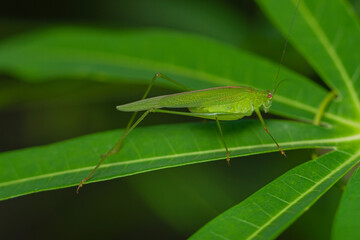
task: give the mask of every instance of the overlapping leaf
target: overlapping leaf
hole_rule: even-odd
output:
[[[331,89],[335,90],[339,94],[340,102],[332,105],[330,111],[346,118],[351,118],[356,121],[360,121],[360,102],[359,98],[360,94],[360,54],[354,54],[360,51],[358,43],[360,42],[360,26],[357,18],[351,12],[350,7],[343,1],[338,0],[324,1],[320,1],[302,0],[300,4],[292,30],[290,41],[294,44],[314,68]],[[257,2],[281,30],[285,35],[289,30],[290,25],[298,0],[279,0],[276,5],[273,1],[259,0]]]
[[[333,234],[333,239],[345,240],[346,239],[356,239],[360,238],[360,232],[359,225],[358,221],[354,220],[360,215],[360,195],[359,191],[360,191],[359,169],[357,169],[347,186],[338,210],[338,212],[334,222],[334,227],[332,232]]]
[[[338,151],[334,151],[315,160],[304,164],[289,171],[238,205],[225,212],[209,223],[193,236],[192,239],[219,239],[223,238],[232,239],[273,239],[311,205],[342,176],[352,167],[357,164],[360,157],[360,150],[354,154],[346,152]]]
[[[0,46],[0,68],[25,80],[36,82],[67,76],[90,79],[139,82],[148,84],[156,72],[162,72],[191,88],[197,89],[216,86],[249,85],[262,89],[273,89],[274,82],[277,69],[277,64],[258,57],[230,46],[222,44],[206,38],[179,33],[164,31],[149,30],[124,32],[120,33],[112,31],[66,27],[44,30],[37,33],[21,36],[16,39],[11,39]],[[286,83],[286,87],[278,91],[272,110],[281,115],[311,121],[316,113],[318,106],[326,93],[323,89],[306,79],[284,68],[282,77],[292,80]],[[328,114],[329,119],[340,119],[332,114]],[[307,92],[314,93],[308,96]]]

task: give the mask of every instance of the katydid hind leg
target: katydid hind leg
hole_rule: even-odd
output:
[[[106,153],[101,155],[101,159],[100,161],[88,176],[79,183],[77,190],[78,194],[79,190],[85,182],[89,180],[95,172],[105,160],[107,158],[112,155],[117,153],[121,147],[123,143],[125,138],[145,117],[151,110],[150,110],[146,112],[133,124],[138,112],[134,112],[131,117],[126,127],[122,136],[118,142]],[[145,99],[148,95],[151,89],[155,83],[157,78],[162,78],[172,83],[186,91],[192,90],[191,89],[182,84],[175,81],[160,72],[154,75],[141,100]]]
[[[101,156],[101,160],[99,162],[95,167],[85,179],[81,180],[80,184],[79,184],[76,192],[79,193],[79,190],[83,185],[86,182],[91,178],[96,171],[107,158],[112,155],[117,153],[121,147],[125,139],[134,128],[153,110],[149,110],[145,112],[144,112],[142,116],[130,127],[124,130],[123,134],[117,143],[106,153]]]
[[[158,77],[162,77],[162,73],[158,73],[154,75],[150,83],[141,99],[141,100],[146,99],[151,89],[155,83],[157,78]],[[110,152],[113,154],[117,153],[121,146],[123,139],[123,135],[118,142],[118,143],[113,146],[108,153],[104,154],[101,157],[103,158],[104,156],[108,157],[107,156]],[[131,117],[125,129],[124,133],[124,135],[127,131],[132,125],[136,117],[138,112],[134,112]],[[113,148],[116,147],[115,149]],[[118,145],[120,146],[117,146]]]
[[[255,109],[255,111],[258,116],[261,123],[263,127],[267,133],[272,139],[281,153],[284,157],[287,157],[285,153],[281,148],[275,139],[268,130],[264,121],[261,114],[259,109]]]
[[[179,83],[165,75],[159,72],[153,76],[153,77],[142,98],[141,99],[141,100],[146,99],[150,91],[155,83],[158,77],[166,80],[172,83],[182,89],[186,91],[189,91],[193,89],[191,89],[180,83]],[[138,112],[134,112],[131,117],[126,127],[126,130],[131,127],[132,124],[135,119]]]
[[[191,91],[194,89],[189,88],[186,86],[176,81],[165,75],[160,72],[158,72],[153,78],[153,82],[151,83],[154,83],[157,77],[164,79],[172,83],[180,88],[185,91]]]
[[[227,156],[227,163],[230,167],[230,161],[229,152],[224,138],[222,130],[220,123],[218,119],[218,117],[216,114],[216,121],[219,132],[220,132],[221,138],[225,148]]]

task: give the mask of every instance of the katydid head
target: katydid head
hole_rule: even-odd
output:
[[[266,91],[264,95],[265,95],[263,102],[263,107],[265,112],[267,113],[269,110],[272,104],[272,100],[275,95],[277,90],[281,83],[282,83],[286,80],[281,80],[283,81],[278,82],[274,87],[273,91],[267,90],[269,91]]]
[[[270,92],[269,90],[265,92],[265,97],[263,101],[263,108],[266,113],[268,112],[272,104],[272,100],[273,96],[271,92],[271,90]]]

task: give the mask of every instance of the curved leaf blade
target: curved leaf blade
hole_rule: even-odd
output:
[[[249,85],[261,89],[272,89],[278,65],[228,45],[219,43],[207,38],[175,32],[151,30],[120,32],[104,30],[67,27],[61,27],[42,31],[14,38],[0,44],[0,70],[10,73],[28,81],[37,82],[62,77],[72,77],[113,81],[125,81],[140,82],[148,84],[156,72],[162,72],[191,88],[196,89],[230,85]],[[326,91],[312,82],[288,70],[283,69],[284,78],[291,79],[282,90],[280,89],[274,100],[276,104],[271,108],[275,113],[285,116],[311,121],[316,113],[321,101],[326,96]],[[326,115],[328,121],[340,121],[335,115]]]
[[[351,178],[342,197],[342,199],[335,218],[334,225],[332,231],[332,239],[337,240],[356,239],[360,239],[360,226],[359,221],[354,221],[354,219],[357,219],[360,214],[360,173],[358,168]]]
[[[309,207],[352,167],[358,163],[360,159],[360,151],[353,154],[341,151],[335,151],[326,154],[317,159],[301,165],[291,170],[261,189],[238,205],[228,210],[217,217],[207,224],[191,237],[191,239],[273,239],[279,234]]]
[[[295,46],[315,69],[326,83],[333,89],[340,93],[342,101],[332,105],[329,110],[333,113],[357,120],[360,120],[360,64],[360,57],[358,53],[360,49],[358,42],[360,42],[360,26],[356,17],[350,13],[349,7],[344,1],[338,0],[322,1],[302,0],[300,4],[291,35],[290,40]],[[295,10],[298,0],[287,0],[275,1],[257,0],[259,4],[285,35],[289,30],[290,23]]]
[[[113,131],[105,133],[99,133],[45,146],[14,151],[0,154],[0,199],[4,199],[49,189],[54,189],[77,185],[93,168],[99,162],[99,156],[108,151],[120,136],[121,131]],[[170,167],[203,162],[221,159],[225,159],[225,152],[215,124],[211,123],[185,124],[168,125],[137,128],[132,132],[119,153],[109,158],[94,175],[91,181],[99,181]],[[360,139],[360,135],[354,135],[351,130],[342,130],[343,137],[334,137],[332,130],[322,128],[302,123],[282,121],[268,121],[268,128],[284,149],[307,147],[330,147],[338,144],[351,142]],[[258,121],[243,120],[236,122],[227,122],[222,124],[223,129],[227,142],[231,157],[241,156],[272,151],[276,151],[276,147]],[[162,131],[166,126],[166,136]]]

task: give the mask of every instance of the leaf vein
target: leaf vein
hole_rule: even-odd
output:
[[[269,196],[274,198],[286,204],[290,204],[291,203],[279,197],[268,192],[267,195],[269,195]]]
[[[243,219],[238,218],[234,216],[232,216],[232,218],[240,222],[244,223],[257,229],[261,227],[255,224],[250,222]]]
[[[334,65],[338,70],[346,87],[348,92],[350,95],[352,100],[359,112],[360,112],[360,103],[358,95],[354,87],[350,77],[333,45],[331,43],[316,19],[312,14],[304,2],[301,8],[299,8],[299,11],[307,22],[309,26],[320,41],[324,47],[334,64]],[[292,2],[295,4],[294,0]]]

